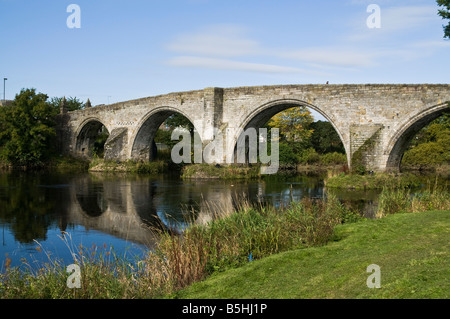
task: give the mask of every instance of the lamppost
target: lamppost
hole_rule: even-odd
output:
[[[5,104],[6,104],[5,89],[5,85],[7,78],[2,79],[4,80],[4,99],[3,99]]]

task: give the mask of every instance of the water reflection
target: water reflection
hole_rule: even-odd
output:
[[[139,176],[124,176],[96,174],[67,175],[16,172],[0,175],[0,224],[2,228],[3,241],[0,247],[0,269],[6,255],[17,251],[17,260],[25,252],[33,251],[36,241],[50,245],[53,250],[58,234],[65,232],[75,232],[83,244],[95,242],[100,246],[106,243],[125,247],[125,243],[132,243],[152,248],[155,238],[150,229],[167,229],[177,231],[185,227],[187,222],[205,223],[213,218],[211,213],[216,214],[237,210],[245,201],[258,205],[286,206],[292,201],[300,201],[303,197],[323,198],[328,190],[323,188],[323,178],[319,176],[301,176],[286,178],[267,178],[261,181],[236,181],[198,180],[184,181],[178,178],[167,176],[161,176],[154,178]],[[333,191],[337,196],[364,213],[366,217],[374,217],[376,213],[377,200],[379,192]]]
[[[260,205],[284,206],[293,201],[299,201],[302,197],[322,198],[325,191],[320,177],[301,176],[289,179],[269,178],[262,181],[239,182],[200,180],[185,181],[175,178],[164,176],[156,178],[133,176],[118,177],[99,174],[87,174],[76,176],[13,173],[0,175],[0,221],[11,229],[16,241],[23,243],[30,243],[34,240],[46,240],[48,230],[53,227],[65,232],[70,225],[81,225],[87,230],[92,229],[124,239],[147,245],[153,240],[149,228],[169,229],[183,228],[187,221],[191,221],[204,223],[212,218],[211,213],[221,213],[237,210],[245,201]],[[334,191],[338,197],[345,198],[369,217],[374,213],[379,192]]]

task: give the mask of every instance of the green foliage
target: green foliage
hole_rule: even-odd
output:
[[[450,5],[450,0],[437,0],[437,4],[441,7],[439,11],[438,9],[438,15],[442,17],[442,19],[445,19],[450,20]],[[450,38],[450,21],[449,21],[447,25],[442,27],[444,27],[444,38]]]
[[[328,153],[321,155],[320,160],[321,163],[325,165],[343,165],[347,164],[347,158],[345,154],[336,152],[332,152],[334,153]]]
[[[310,124],[309,128],[313,130],[310,141],[310,144],[318,153],[323,154],[333,152],[341,153],[345,154],[345,149],[339,136],[334,128],[330,122],[324,121],[318,121]]]
[[[280,137],[290,142],[302,142],[306,145],[308,143],[312,133],[312,130],[308,128],[313,121],[312,113],[304,106],[299,106],[297,107],[291,108],[281,112],[272,117],[267,124],[271,128],[278,128],[280,131]]]
[[[55,150],[54,143],[56,134],[55,131],[54,110],[47,102],[48,96],[42,93],[36,94],[35,89],[24,89],[16,96],[12,105],[6,106],[0,109],[0,125],[2,129],[0,133],[0,143],[1,147],[0,154],[1,159],[14,165],[25,166],[37,166],[41,165],[48,160]]]
[[[173,147],[179,141],[173,141],[171,140],[172,130],[165,130],[159,129],[156,133],[156,135],[154,139],[155,143],[161,143],[166,145],[170,147]]]
[[[107,140],[109,136],[109,134],[107,130],[103,125],[101,131],[98,135],[94,143],[93,147],[92,154],[94,157],[103,158],[104,156],[104,147]]]
[[[294,148],[291,143],[289,143],[285,141],[281,141],[279,144],[279,162],[282,164],[297,164],[299,161],[299,155],[296,153]]]
[[[418,168],[420,169],[438,165],[450,163],[450,116],[447,114],[432,122],[420,131],[415,137],[411,143],[410,148],[406,151],[402,160],[402,165]]]
[[[307,164],[311,164],[318,163],[320,160],[320,156],[316,151],[314,148],[309,148],[302,150],[302,151],[300,155],[300,163]]]
[[[191,131],[193,131],[194,127],[190,120],[186,118],[186,117],[179,113],[175,113],[167,118],[164,123],[167,126],[172,130],[177,127],[182,127],[186,128]]]
[[[83,109],[85,107],[85,103],[84,103],[77,98],[75,97],[68,97],[70,98],[66,98],[66,106],[68,111],[72,111],[79,110]],[[61,103],[63,99],[63,97],[53,97],[49,102],[49,103],[53,108],[56,114],[60,113],[59,112]]]

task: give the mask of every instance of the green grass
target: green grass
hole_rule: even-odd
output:
[[[260,165],[246,166],[220,165],[222,166],[216,167],[215,165],[205,164],[191,164],[183,167],[182,172],[182,178],[211,179],[249,179],[258,178],[261,176],[260,171]]]
[[[448,241],[450,241],[450,210],[398,214],[375,220],[366,220],[355,223],[339,225],[335,228],[334,241],[324,246],[293,250],[251,262],[242,267],[215,274],[205,281],[196,283],[174,296],[180,298],[274,298],[436,298],[450,298]],[[369,289],[365,283],[369,275],[366,270],[371,263],[381,266],[381,289]]]
[[[158,160],[150,162],[139,162],[128,160],[129,161],[117,162],[117,161],[98,159],[92,159],[89,165],[89,171],[111,173],[133,173],[155,175],[169,172],[169,169],[173,169],[173,166],[171,166],[166,162],[162,160]]]

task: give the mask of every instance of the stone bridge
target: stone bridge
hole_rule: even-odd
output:
[[[175,113],[180,113],[192,122],[204,146],[214,139],[214,127],[227,134],[224,144],[224,154],[234,154],[241,129],[262,127],[274,114],[289,108],[302,105],[314,110],[324,116],[334,127],[341,139],[346,151],[349,167],[363,165],[367,170],[382,171],[395,171],[399,170],[401,160],[408,143],[419,130],[445,112],[450,112],[450,84],[371,84],[349,85],[289,85],[222,88],[206,88],[201,90],[173,93],[112,104],[86,108],[82,110],[67,112],[63,104],[61,108],[59,136],[62,150],[67,154],[78,156],[88,156],[100,128],[104,126],[110,134],[105,144],[105,158],[116,160],[150,160],[152,156],[152,143],[157,130],[167,117]],[[224,162],[225,156],[217,158],[216,162]]]

